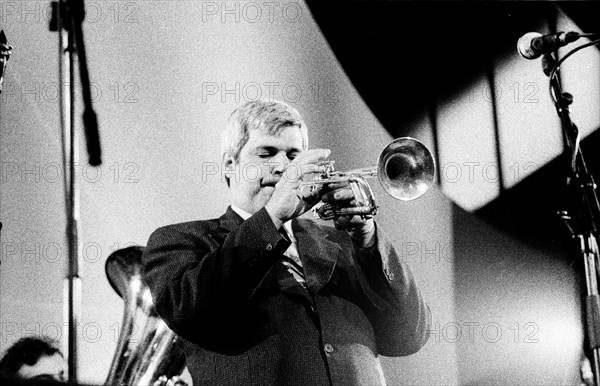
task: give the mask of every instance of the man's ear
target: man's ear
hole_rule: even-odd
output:
[[[236,179],[237,173],[236,171],[237,163],[235,160],[232,156],[228,154],[224,154],[223,157],[223,172],[227,182],[229,186],[230,185],[229,180],[230,180],[232,176]]]
[[[235,162],[236,163],[234,159],[231,155],[227,154],[223,154],[223,164],[226,171],[229,171],[234,170],[235,166]]]

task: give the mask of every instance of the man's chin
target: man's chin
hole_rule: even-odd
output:
[[[267,198],[267,200],[270,199],[275,189],[275,187],[273,186],[265,186],[264,188],[263,186],[262,192],[263,196]]]
[[[258,195],[262,201],[263,199],[264,201],[264,205],[266,205],[266,204],[271,197],[276,187],[268,185],[264,185],[266,186],[261,186],[260,191]]]

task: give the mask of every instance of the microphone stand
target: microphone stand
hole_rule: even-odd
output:
[[[79,251],[79,188],[75,165],[79,158],[78,139],[75,129],[75,65],[78,59],[84,107],[83,120],[90,165],[97,166],[101,164],[101,154],[97,118],[92,106],[91,91],[83,36],[82,23],[84,19],[84,7],[83,0],[59,0],[52,3],[53,15],[50,25],[50,30],[59,32],[59,80],[60,118],[62,141],[62,158],[66,171],[64,184],[66,219],[66,233],[68,249],[68,266],[64,291],[66,302],[64,309],[65,318],[67,321],[68,351],[68,385],[76,385],[78,377],[77,328],[80,323],[81,307],[81,279],[80,275],[81,259]]]
[[[575,195],[577,207],[573,208],[576,213],[561,210],[559,214],[574,238],[578,240],[579,249],[584,262],[586,285],[586,302],[585,306],[586,318],[586,331],[588,339],[588,347],[593,353],[592,367],[595,385],[600,385],[600,298],[598,290],[598,259],[600,255],[598,244],[598,227],[600,216],[600,205],[593,176],[588,172],[582,152],[579,145],[580,137],[577,126],[571,120],[569,107],[573,101],[572,95],[562,91],[558,77],[554,76],[550,80],[550,86],[556,98],[555,107],[560,120],[565,140],[570,152],[569,174],[567,178],[567,190]],[[550,71],[546,71],[555,62],[550,53],[544,57],[543,63],[545,75],[550,76]]]
[[[3,74],[6,63],[10,57],[11,51],[13,47],[8,44],[6,37],[3,30],[0,30],[0,95],[2,92]],[[2,223],[0,221],[0,232],[2,228]]]

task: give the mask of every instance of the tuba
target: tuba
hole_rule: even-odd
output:
[[[141,258],[143,251],[143,247],[133,246],[114,251],[108,258],[105,265],[106,274],[113,289],[122,297],[125,306],[122,324],[116,351],[106,380],[105,385],[151,385],[158,386],[162,385],[179,384],[177,380],[185,368],[185,357],[177,343],[178,337],[156,313],[149,289],[142,279],[141,274]]]

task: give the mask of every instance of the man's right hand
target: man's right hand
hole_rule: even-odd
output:
[[[299,189],[302,181],[311,181],[310,176],[314,174],[319,174],[323,172],[324,167],[318,164],[327,158],[331,151],[327,149],[311,149],[301,153],[291,162],[287,166],[281,177],[275,186],[273,193],[265,208],[278,229],[286,222],[291,219],[302,215],[320,201],[322,185],[315,185],[309,189]]]

